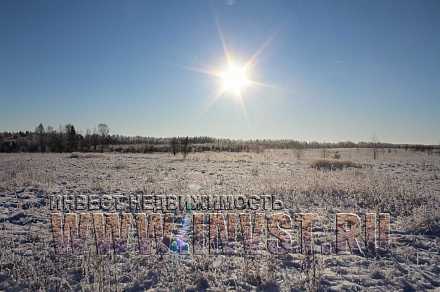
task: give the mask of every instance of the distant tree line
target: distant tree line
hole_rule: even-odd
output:
[[[88,130],[84,133],[79,133],[72,123],[62,126],[56,130],[50,126],[45,128],[43,124],[39,124],[34,131],[4,132],[0,133],[0,152],[123,152],[136,153],[169,152],[176,156],[179,152],[185,157],[191,152],[215,151],[238,152],[260,152],[266,149],[297,149],[356,148],[363,148],[384,149],[399,148],[407,150],[424,151],[431,153],[440,151],[440,145],[425,145],[381,143],[376,141],[355,143],[349,141],[333,143],[308,142],[285,139],[277,140],[264,139],[246,140],[220,139],[205,136],[199,137],[175,137],[165,138],[115,135],[111,135],[109,127],[102,122],[92,130]]]
[[[57,130],[50,126],[46,128],[40,123],[36,128],[34,132],[29,131],[9,132],[0,133],[0,152],[51,152],[100,151],[104,151],[104,147],[110,143],[109,129],[106,124],[98,124],[97,129],[92,132],[88,130],[85,135],[79,134],[73,125],[69,124],[62,126]]]

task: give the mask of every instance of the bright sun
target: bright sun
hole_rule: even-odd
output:
[[[208,106],[209,107],[221,97],[232,96],[241,106],[244,114],[246,115],[244,92],[249,87],[274,87],[260,81],[254,80],[252,74],[258,58],[270,44],[275,35],[275,34],[270,37],[258,48],[254,54],[243,63],[237,62],[233,59],[234,55],[229,51],[224,37],[218,22],[217,23],[217,27],[219,35],[223,48],[224,54],[224,58],[227,62],[222,70],[205,67],[192,67],[184,66],[184,68],[190,70],[209,75],[219,79],[220,83],[220,87],[216,90],[214,94],[210,99]]]
[[[223,92],[229,92],[234,94],[237,96],[241,96],[242,91],[248,86],[249,86],[251,82],[247,75],[246,67],[237,65],[233,63],[229,63],[227,67],[224,71],[220,73],[220,77],[222,80]]]

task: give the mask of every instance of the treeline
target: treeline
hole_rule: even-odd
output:
[[[105,124],[99,124],[93,133],[88,130],[85,135],[79,134],[73,124],[68,124],[64,126],[60,126],[58,130],[56,130],[50,126],[46,128],[40,123],[33,132],[29,131],[12,132],[6,132],[0,133],[0,152],[51,152],[100,151],[104,151],[104,146],[108,145],[111,141],[111,138],[109,134],[109,127]]]
[[[210,150],[211,148],[202,148],[198,145],[218,144],[216,139],[209,137],[182,137],[164,138],[150,137],[114,135],[110,135],[110,129],[106,124],[100,123],[93,131],[87,130],[85,134],[78,133],[74,125],[70,124],[64,126],[60,126],[57,130],[50,126],[45,128],[43,124],[39,124],[34,131],[4,132],[0,132],[0,152],[143,152],[147,153],[152,152],[162,152],[187,153],[193,151],[199,151]],[[222,149],[231,148],[222,143]]]
[[[307,142],[286,139],[282,140],[259,139],[251,140],[220,139],[209,137],[179,137],[163,138],[135,136],[111,135],[109,127],[101,122],[93,131],[87,130],[85,134],[78,133],[73,124],[62,125],[57,130],[49,126],[45,128],[43,124],[39,124],[34,131],[6,132],[0,133],[0,152],[123,152],[136,153],[169,152],[174,154],[181,153],[185,156],[190,152],[216,151],[237,152],[260,152],[266,149],[306,149],[329,148],[369,148],[380,149],[401,148],[406,150],[425,151],[429,153],[440,151],[440,147],[436,145],[395,144],[375,142],[363,142],[355,143],[350,141],[333,143]]]

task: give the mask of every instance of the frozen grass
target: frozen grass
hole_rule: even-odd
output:
[[[152,288],[172,288],[178,290],[228,289],[233,290],[288,290],[295,287],[311,291],[332,289],[411,290],[422,290],[439,288],[440,236],[439,217],[440,203],[440,156],[402,150],[379,153],[377,160],[373,160],[370,149],[340,149],[341,160],[331,160],[331,164],[342,163],[343,167],[335,167],[335,171],[324,171],[333,168],[309,167],[321,158],[321,150],[302,150],[299,156],[295,151],[266,151],[259,153],[190,153],[185,161],[167,154],[99,154],[90,156],[78,154],[78,158],[70,158],[68,154],[0,154],[0,230],[2,237],[0,245],[0,290],[26,290],[140,291]],[[47,195],[74,191],[89,193],[159,192],[178,194],[246,195],[275,193],[293,213],[304,211],[319,213],[320,219],[315,229],[317,242],[333,240],[334,216],[335,212],[391,212],[392,250],[386,254],[363,257],[352,255],[343,256],[319,255],[306,256],[294,253],[278,257],[267,255],[252,257],[201,256],[185,257],[172,255],[144,257],[135,252],[114,256],[98,256],[91,247],[83,257],[58,257],[53,254],[48,218],[50,213],[44,206]],[[349,165],[360,165],[369,167],[356,168]],[[291,236],[297,241],[298,233]]]
[[[363,167],[359,164],[346,160],[338,160],[323,159],[319,160],[316,160],[311,163],[311,167],[320,170],[341,170],[347,168],[359,168]]]

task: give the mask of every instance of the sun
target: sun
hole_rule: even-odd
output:
[[[219,99],[225,97],[232,97],[240,105],[245,116],[246,116],[246,107],[245,102],[246,96],[255,90],[250,90],[244,94],[245,89],[257,87],[276,88],[273,85],[267,84],[259,80],[254,80],[255,75],[261,75],[254,72],[259,57],[270,44],[276,34],[269,37],[249,58],[245,59],[241,58],[237,59],[235,57],[228,48],[219,24],[217,23],[217,27],[222,46],[223,48],[225,64],[221,67],[200,66],[196,67],[190,66],[182,66],[185,69],[208,75],[217,79],[220,85],[210,97],[206,109],[207,109]],[[237,60],[246,61],[243,63],[237,61]]]
[[[231,93],[239,97],[240,97],[244,89],[250,85],[252,81],[248,77],[248,73],[245,66],[241,66],[230,61],[224,71],[220,72],[220,76],[222,83],[222,91]]]

